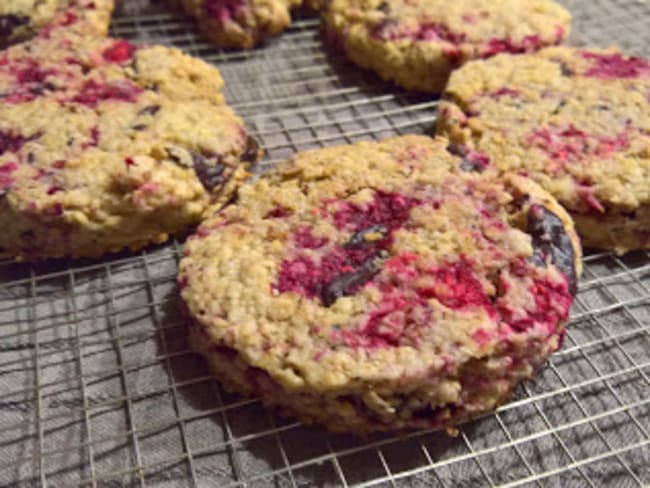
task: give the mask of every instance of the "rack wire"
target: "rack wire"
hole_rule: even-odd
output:
[[[101,261],[83,260],[27,265],[0,260],[0,486],[167,486],[254,487],[361,486],[371,487],[544,486],[634,487],[650,485],[650,255],[642,251],[619,258],[607,253],[587,254],[584,275],[565,343],[535,380],[518,389],[513,400],[492,414],[462,427],[458,438],[436,431],[417,431],[402,437],[379,435],[363,439],[326,433],[279,417],[262,408],[259,401],[225,393],[187,347],[174,281],[182,245],[177,242],[134,254],[120,254]],[[405,133],[431,133],[437,102],[428,97],[406,93],[327,54],[322,46],[316,18],[299,18],[286,34],[265,47],[249,52],[219,51],[201,41],[191,20],[181,18],[149,5],[146,0],[125,2],[113,23],[113,33],[138,42],[172,44],[218,65],[226,81],[227,97],[268,152],[263,169],[301,149]],[[621,45],[629,52],[648,55],[650,3],[639,0],[566,0],[575,17],[573,44]]]

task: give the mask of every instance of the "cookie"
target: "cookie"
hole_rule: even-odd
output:
[[[529,52],[561,42],[569,32],[571,16],[566,10],[551,0],[457,0],[453,2],[441,0],[333,0],[323,16],[327,36],[335,47],[345,52],[352,61],[407,89],[438,93],[443,89],[451,71],[470,59],[489,57],[501,52],[520,53]]]
[[[199,222],[207,208],[228,200],[237,184],[247,176],[246,166],[258,157],[257,144],[248,137],[243,123],[225,104],[221,93],[222,81],[218,70],[175,49],[156,46],[136,46],[119,39],[89,39],[61,29],[47,38],[37,37],[0,53],[0,229],[0,253],[23,259],[70,256],[94,256],[128,247],[135,249],[152,242],[159,243]]]
[[[110,21],[110,17],[114,6],[114,0],[95,0],[91,1],[65,0],[6,0],[0,3],[0,48],[16,42],[23,41],[40,32],[46,36],[51,29],[62,27],[84,31],[87,35],[102,36],[106,35]]]
[[[498,170],[525,173],[548,191],[570,212],[585,246],[614,250],[619,253],[650,247],[650,61],[624,55],[616,50],[590,50],[567,48],[549,48],[537,54],[521,56],[499,56],[489,60],[472,62],[453,74],[440,109],[438,132],[447,135],[462,151],[473,150],[487,155]]]
[[[309,423],[322,424],[333,430],[358,432],[450,426],[493,409],[507,398],[515,385],[531,375],[561,343],[580,271],[580,247],[570,219],[562,208],[532,181],[519,176],[495,177],[483,169],[479,155],[460,158],[448,152],[448,141],[414,135],[300,153],[271,174],[240,188],[238,202],[201,225],[197,234],[188,240],[180,266],[179,287],[192,319],[190,342],[229,390],[260,396],[265,403]]]
[[[186,13],[195,17],[205,38],[211,42],[224,47],[251,48],[282,32],[289,26],[291,19],[291,11],[300,7],[315,9],[319,8],[323,0],[174,0],[168,2],[173,6],[182,8]]]

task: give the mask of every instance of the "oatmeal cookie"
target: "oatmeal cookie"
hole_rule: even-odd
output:
[[[471,62],[451,76],[440,110],[438,133],[448,136],[460,151],[478,151],[488,156],[500,171],[522,173],[535,180],[569,210],[585,246],[610,249],[620,253],[636,249],[650,248],[650,60],[623,55],[620,51],[566,48],[548,48],[537,54],[518,56],[501,55],[489,60]]]
[[[14,46],[0,54],[0,229],[0,253],[23,259],[69,256],[96,256],[127,247],[135,249],[151,242],[158,243],[198,222],[207,208],[228,199],[236,185],[247,175],[246,166],[258,157],[257,145],[248,137],[242,121],[223,103],[221,76],[216,69],[177,50],[158,46],[136,46],[119,39],[77,37],[73,32],[62,30]]]
[[[231,390],[260,396],[265,403],[308,422],[322,424],[333,430],[358,432],[450,426],[493,409],[508,398],[514,386],[534,373],[561,343],[580,271],[580,247],[570,218],[554,199],[530,180],[516,175],[501,177],[484,168],[479,154],[461,158],[449,152],[447,141],[414,135],[299,153],[273,173],[241,188],[238,202],[202,224],[197,234],[188,240],[180,267],[179,287],[192,319],[190,338],[194,348],[205,356],[216,376]]]

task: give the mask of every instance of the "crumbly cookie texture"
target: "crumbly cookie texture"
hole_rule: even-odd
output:
[[[448,141],[413,135],[300,153],[271,174],[241,187],[238,202],[202,224],[197,234],[188,240],[180,266],[179,287],[192,318],[190,340],[226,387],[237,392],[260,395],[264,402],[309,423],[320,423],[333,430],[358,432],[448,426],[489,411],[505,400],[517,383],[531,376],[560,345],[580,270],[580,248],[571,220],[553,198],[528,179],[519,176],[493,177],[477,153],[462,159],[448,152]]]
[[[229,199],[235,186],[247,176],[246,166],[258,157],[257,145],[248,137],[242,122],[223,102],[221,76],[216,69],[177,50],[158,46],[135,46],[124,40],[79,37],[72,31],[61,29],[44,34],[0,53],[0,226],[0,253],[23,259],[69,256],[95,256],[127,247],[135,249],[151,242],[158,243],[200,221],[206,208]]]
[[[456,0],[452,2],[443,0],[333,0],[325,11],[324,24],[327,36],[334,47],[346,53],[351,60],[363,67],[375,71],[382,77],[408,89],[437,93],[442,91],[451,71],[470,59],[489,57],[501,52],[520,53],[535,51],[543,47],[561,42],[569,33],[571,17],[568,11],[551,0]]]
[[[291,11],[297,8],[302,7],[318,9],[326,0],[167,0],[172,6],[181,7],[186,13],[195,17],[204,36],[211,42],[224,47],[251,48],[284,31],[289,25],[291,21]]]
[[[46,32],[57,27],[65,27],[94,36],[103,36],[107,34],[111,14],[116,0],[6,0],[0,3],[0,48],[27,39],[42,31]]]
[[[650,248],[650,61],[624,55],[616,50],[589,50],[569,48],[549,48],[537,54],[521,56],[498,56],[490,60],[471,62],[451,76],[440,110],[438,133],[447,135],[463,151],[478,151],[488,156],[498,170],[519,172],[532,178],[558,199],[572,215],[585,246],[612,249],[620,253],[635,249]]]

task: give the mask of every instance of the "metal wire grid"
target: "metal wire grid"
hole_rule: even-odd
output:
[[[416,432],[402,438],[382,434],[361,440],[343,435],[333,435],[280,418],[262,408],[257,400],[225,394],[187,347],[174,282],[181,251],[177,242],[134,255],[123,254],[104,261],[60,262],[29,266],[0,261],[0,484],[10,486],[201,486],[234,487],[371,486],[394,487],[464,486],[645,486],[650,482],[650,253],[636,253],[622,258],[603,253],[589,255],[565,345],[535,380],[519,389],[514,399],[495,413],[463,427],[457,439],[438,432]],[[298,150],[399,133],[429,133],[435,118],[436,101],[402,92],[327,55],[320,43],[316,19],[300,19],[285,36],[263,49],[247,53],[217,51],[197,39],[191,22],[151,8],[144,0],[128,2],[114,22],[114,33],[137,41],[173,44],[219,65],[226,81],[228,100],[247,121],[270,155],[264,167]],[[650,5],[640,1],[573,1],[567,3],[576,16],[574,43],[621,44],[629,51],[645,54],[650,34],[646,27]]]

